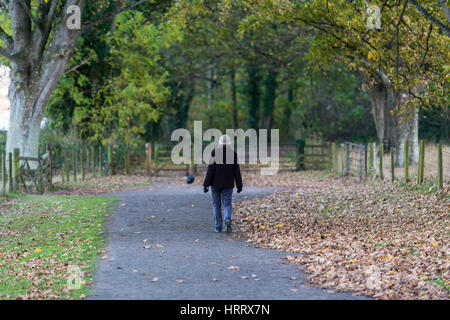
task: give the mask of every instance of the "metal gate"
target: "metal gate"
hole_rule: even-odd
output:
[[[367,150],[365,145],[361,144],[357,144],[349,142],[343,142],[344,153],[343,170],[344,175],[350,175],[359,176],[359,180],[360,182],[367,177]]]

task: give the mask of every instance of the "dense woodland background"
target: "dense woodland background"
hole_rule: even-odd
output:
[[[293,142],[299,138],[313,138],[328,141],[381,142],[400,147],[405,140],[399,128],[409,125],[417,111],[419,136],[433,142],[449,143],[448,72],[448,13],[439,1],[421,1],[421,6],[414,1],[371,1],[382,9],[382,30],[367,29],[367,3],[363,1],[258,1],[242,0],[146,1],[126,10],[129,4],[124,1],[97,1],[78,1],[83,7],[83,30],[77,35],[65,69],[42,109],[44,124],[40,137],[41,151],[46,143],[66,146],[79,141],[114,145],[125,144],[136,147],[146,142],[168,142],[173,129],[183,127],[192,128],[193,120],[203,120],[203,128],[279,128],[281,142]],[[45,50],[51,51],[51,41],[58,36],[57,28],[64,17],[64,4],[60,1],[28,1],[18,1],[28,8],[26,24],[30,35],[40,34],[39,20],[49,16],[54,4],[56,9],[55,19],[50,21],[48,48],[43,49],[42,60],[46,59]],[[14,15],[13,1],[0,1],[0,22],[3,47],[15,48],[20,44],[12,37],[20,31]],[[31,78],[18,79],[24,75],[17,71],[22,62],[14,60],[10,54],[4,54],[1,63],[12,67],[13,85],[27,83],[31,89],[37,81]],[[381,111],[385,119],[382,130],[376,120]],[[13,101],[11,106],[27,108],[28,101],[19,104]],[[0,145],[5,148],[5,133],[0,136]],[[38,68],[53,68],[43,64]],[[382,82],[385,76],[390,82]],[[36,106],[37,97],[31,105]]]

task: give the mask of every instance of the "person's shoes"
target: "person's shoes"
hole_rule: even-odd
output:
[[[225,221],[226,229],[226,233],[229,234],[232,232],[231,221],[231,219],[226,219]]]
[[[218,233],[222,232],[222,229],[221,228],[217,228],[216,227],[215,232]]]

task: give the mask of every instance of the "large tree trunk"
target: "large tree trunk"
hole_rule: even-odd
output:
[[[393,89],[390,85],[386,85],[380,81],[373,84],[369,84],[369,93],[372,104],[372,113],[374,118],[378,139],[380,143],[390,144],[394,144],[395,130],[395,123],[394,118],[391,112],[395,109],[395,93]]]
[[[37,157],[39,144],[40,128],[45,107],[60,78],[64,73],[75,46],[80,31],[67,29],[65,22],[65,17],[58,23],[53,32],[52,39],[47,48],[45,48],[51,28],[43,29],[48,31],[35,30],[31,32],[31,23],[18,1],[11,1],[9,10],[14,29],[14,52],[20,53],[16,58],[12,59],[11,66],[9,96],[11,108],[9,127],[7,138],[6,151],[11,153],[14,148],[19,148],[22,156]],[[67,9],[70,5],[77,4],[83,11],[84,1],[68,0],[63,10],[67,13]],[[53,15],[49,14],[48,19],[42,22],[52,24]]]
[[[411,163],[417,163],[419,150],[418,131],[418,111],[416,107],[407,105],[407,104],[411,97],[407,90],[400,90],[396,92],[396,111],[395,115],[397,132],[395,144],[396,150],[396,166],[403,166],[405,161],[404,152],[405,142],[408,141],[409,146],[409,157]]]
[[[382,74],[375,84],[368,81],[369,89],[369,93],[373,108],[373,114],[379,141],[386,145],[396,147],[396,166],[403,166],[405,161],[404,156],[404,150],[405,142],[408,141],[409,145],[409,153],[410,163],[417,163],[419,146],[418,141],[418,110],[412,106],[406,106],[411,97],[408,90],[394,90],[386,74]],[[416,87],[414,91],[419,91]]]

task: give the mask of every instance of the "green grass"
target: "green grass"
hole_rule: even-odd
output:
[[[104,245],[104,222],[110,210],[117,199],[109,197],[77,196],[49,196],[13,195],[13,199],[9,205],[0,207],[1,211],[0,220],[0,299],[12,299],[22,296],[26,298],[41,299],[78,299],[89,294],[89,287],[97,260],[98,252]],[[81,289],[68,290],[67,283],[69,265],[78,266],[83,273]]]
[[[77,182],[73,181],[73,177],[70,175],[71,181],[63,183],[58,181],[54,183],[52,188],[49,192],[54,192],[62,190],[65,191],[81,191],[89,193],[99,193],[107,192],[115,190],[122,188],[130,188],[143,187],[150,186],[152,182],[149,178],[143,178],[146,180],[142,182],[143,176],[134,176],[116,175],[118,176],[98,177],[88,177],[83,181],[80,176]]]

